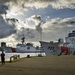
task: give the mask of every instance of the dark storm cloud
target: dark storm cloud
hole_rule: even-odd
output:
[[[17,32],[15,31],[17,30],[11,29],[6,29],[8,30],[3,29],[5,30],[0,30],[0,38],[5,38]]]
[[[8,10],[8,6],[4,5],[0,5],[0,14],[6,14],[7,13],[6,10]]]
[[[15,33],[16,33],[16,29],[14,28],[15,27],[5,22],[3,18],[0,16],[0,38],[4,38],[9,36]]]
[[[18,0],[0,0],[0,4],[4,4],[4,3],[12,1],[12,2],[16,1],[15,2]]]

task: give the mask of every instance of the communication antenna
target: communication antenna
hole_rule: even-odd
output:
[[[42,41],[42,30],[40,33],[40,41]]]
[[[23,37],[21,39],[22,41],[22,43],[23,45],[25,41],[25,37],[23,33]]]

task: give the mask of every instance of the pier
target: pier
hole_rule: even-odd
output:
[[[20,75],[75,75],[75,56],[73,55],[63,55],[61,56],[51,56],[37,57],[26,58],[26,57],[15,62],[11,63],[5,63],[5,65],[1,65],[0,63],[0,75],[7,75],[11,74],[12,75],[17,75],[15,74]]]

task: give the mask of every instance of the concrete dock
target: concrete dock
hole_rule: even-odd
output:
[[[37,57],[26,58],[20,59],[14,62],[10,63],[5,63],[5,65],[1,65],[1,62],[0,65],[0,75],[75,75],[75,56],[71,55],[64,55],[60,56],[51,56]]]

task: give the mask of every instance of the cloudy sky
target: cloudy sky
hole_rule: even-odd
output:
[[[64,38],[67,37],[68,33],[75,29],[75,0],[0,0],[0,42],[2,41],[6,41],[8,44],[9,42],[14,44],[15,42],[20,41],[22,40],[20,40],[24,34],[25,37],[26,39],[26,42],[35,42],[33,43],[38,44],[39,40],[48,41],[56,41],[60,38],[66,39]]]

